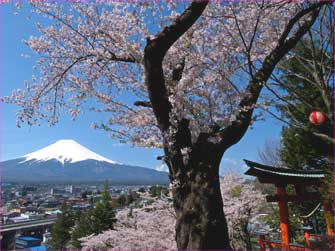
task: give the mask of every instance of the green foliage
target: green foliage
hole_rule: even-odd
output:
[[[242,191],[242,187],[240,185],[236,185],[238,186],[233,187],[230,192],[231,197],[235,198],[236,196],[236,198],[240,197]]]
[[[91,234],[90,227],[91,224],[90,219],[91,210],[88,212],[82,213],[80,218],[79,221],[77,221],[76,225],[71,235],[71,245],[75,247],[76,248],[81,248],[81,245],[79,239],[85,236],[87,236]]]
[[[161,186],[157,186],[157,185],[155,186],[151,186],[149,190],[150,195],[153,197],[160,197],[162,194],[167,196],[168,194],[169,193],[167,188]]]
[[[328,170],[333,167],[331,163],[332,155],[333,145],[322,139],[314,135],[310,132],[298,128],[290,127],[284,127],[282,133],[282,151],[281,155],[282,159],[286,166],[295,169],[301,169],[305,167],[313,167],[319,169],[323,169]],[[326,122],[322,127],[328,127],[330,130],[330,124]],[[317,129],[320,133],[321,128]],[[309,113],[306,113],[307,118]],[[330,132],[329,135],[333,135]]]
[[[301,169],[305,167],[321,168],[326,169],[332,168],[333,156],[333,144],[320,137],[313,133],[321,133],[333,138],[333,121],[327,119],[322,125],[316,126],[309,122],[309,116],[312,110],[320,110],[327,114],[327,107],[321,94],[315,86],[307,80],[318,81],[314,75],[320,73],[307,68],[303,62],[302,57],[306,60],[316,60],[321,57],[320,52],[315,48],[317,55],[313,55],[311,47],[306,47],[307,44],[311,46],[309,42],[300,43],[294,50],[298,56],[285,61],[281,63],[281,88],[287,92],[286,100],[290,101],[290,105],[286,104],[278,107],[287,119],[293,124],[299,123],[302,127],[289,126],[283,128],[282,135],[282,143],[281,158],[287,167],[295,169]],[[325,91],[328,101],[333,104],[333,99],[332,95],[333,91],[332,85],[328,84]],[[331,67],[331,62],[326,62],[324,68]],[[305,77],[301,78],[295,75],[289,73],[294,72]]]
[[[110,203],[113,208],[117,208],[120,207],[119,198],[115,199],[111,199]]]
[[[276,189],[274,185],[273,184],[261,183],[260,183],[258,178],[257,178],[255,179],[254,179],[253,183],[252,183],[255,188],[256,189],[262,192],[263,194],[268,195],[272,195],[276,193]]]
[[[94,208],[90,218],[93,223],[94,223],[92,227],[92,232],[93,234],[97,234],[102,232],[108,229],[113,229],[113,224],[116,222],[114,209],[110,203],[111,199],[109,193],[106,191],[102,192],[102,196],[101,200],[97,203],[95,208]]]
[[[129,205],[134,202],[138,201],[139,197],[139,196],[136,192],[132,191],[131,191],[127,194],[122,194],[118,197],[116,201],[115,201],[112,203],[117,205],[117,207],[123,207]]]
[[[113,229],[114,223],[116,222],[114,208],[111,203],[111,198],[107,189],[107,184],[103,193],[100,200],[96,203],[95,207],[86,212],[81,214],[81,216],[74,229],[72,233],[71,240],[71,244],[76,248],[81,248],[81,244],[79,240],[80,238],[88,236],[92,234],[96,235],[104,231],[108,230]]]
[[[67,244],[71,238],[70,229],[74,226],[75,220],[75,214],[71,207],[64,204],[61,208],[61,212],[57,217],[55,224],[52,226],[51,233],[51,238],[48,242],[47,244],[51,249],[62,250],[66,249]]]
[[[324,222],[323,215],[319,210],[314,213],[312,217],[306,218],[301,217],[309,214],[315,207],[319,203],[315,202],[305,202],[301,204],[291,203],[288,204],[289,212],[290,231],[291,237],[296,243],[304,244],[303,232],[301,228],[304,226],[313,226],[316,233],[320,234],[325,228]],[[280,231],[279,210],[278,206],[272,206],[273,213],[268,215],[264,217],[264,220],[269,227],[273,229],[278,230],[278,234]]]
[[[319,48],[317,46],[319,41],[302,40],[293,51],[294,57],[281,62],[280,84],[283,93],[286,93],[285,99],[291,104],[282,104],[277,106],[290,125],[282,128],[282,132],[280,157],[283,165],[292,169],[321,169],[325,171],[327,176],[320,187],[318,187],[322,194],[323,199],[329,199],[332,206],[333,202],[334,187],[333,178],[333,165],[334,161],[333,156],[334,144],[315,134],[326,134],[329,138],[333,138],[333,128],[334,124],[332,120],[328,118],[322,125],[317,126],[309,122],[309,116],[312,110],[319,110],[329,114],[329,107],[326,102],[330,102],[332,111],[334,106],[333,95],[333,86],[329,83],[324,83],[322,91],[315,85],[311,83],[318,83],[320,74],[333,74],[333,65],[332,58]],[[320,232],[325,229],[324,222],[324,214],[317,210],[314,215],[304,220],[300,216],[309,214],[318,203],[309,201],[300,204],[294,203],[289,204],[290,225],[292,236],[298,238],[297,234],[301,225],[309,225],[314,226],[314,232]],[[276,209],[274,214],[267,217],[267,223],[276,229],[279,229],[279,214]],[[292,193],[293,188],[288,186],[288,192]],[[310,68],[309,62],[314,62],[314,67]]]
[[[322,138],[315,135],[314,133],[321,133],[333,138],[333,128],[334,124],[332,120],[327,119],[322,125],[316,126],[309,122],[309,115],[314,108],[323,111],[328,111],[324,99],[318,90],[305,79],[300,78],[295,75],[289,74],[289,72],[295,72],[308,78],[316,82],[315,75],[321,73],[316,70],[309,69],[300,61],[295,57],[282,63],[282,86],[288,93],[288,98],[294,106],[290,105],[282,106],[281,110],[290,121],[298,122],[304,126],[304,128],[300,128],[292,126],[283,128],[282,133],[282,141],[281,158],[285,166],[294,169],[314,168],[323,170],[328,174],[320,188],[323,198],[330,200],[333,205],[334,186],[333,177],[333,165],[334,161],[333,156],[334,144]],[[300,57],[306,60],[313,60],[317,62],[322,58],[322,52],[316,48],[312,48],[310,42],[305,42],[298,45],[294,51]],[[328,101],[334,106],[332,95],[333,91],[332,85],[328,83],[326,92]],[[324,63],[325,71],[333,72],[331,68],[332,63],[329,61]]]

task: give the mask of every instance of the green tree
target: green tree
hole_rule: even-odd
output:
[[[167,195],[168,193],[168,189],[164,187],[156,185],[157,186],[151,186],[149,190],[151,196],[154,197],[160,197],[162,194]]]
[[[280,70],[277,75],[279,77],[274,76],[275,85],[279,86],[279,92],[274,92],[274,89],[270,89],[281,102],[277,106],[281,114],[280,119],[286,123],[282,130],[280,157],[283,164],[287,167],[294,169],[322,169],[328,174],[321,188],[324,199],[328,199],[333,201],[334,188],[333,181],[333,171],[334,159],[333,154],[335,141],[333,132],[334,124],[334,89],[332,84],[334,75],[333,41],[334,35],[334,20],[333,7],[329,6],[324,9],[324,18],[320,19],[317,26],[312,29],[304,39],[300,40],[296,47],[291,51],[288,59],[282,61],[278,67]],[[314,110],[318,110],[323,112],[326,118],[325,122],[318,126],[313,124],[309,120],[309,115]]]
[[[81,216],[74,229],[71,236],[71,244],[76,248],[81,248],[81,244],[79,240],[81,238],[92,234],[96,235],[103,232],[107,230],[114,229],[113,226],[116,221],[114,209],[111,203],[111,198],[107,188],[108,187],[105,183],[105,188],[100,200],[96,203],[95,207],[86,212],[81,214]]]
[[[333,166],[334,160],[333,155],[334,143],[327,138],[333,139],[333,109],[334,105],[333,100],[333,89],[330,81],[326,79],[324,81],[325,86],[322,90],[325,94],[309,83],[311,79],[315,82],[320,81],[314,77],[323,74],[327,76],[333,75],[333,63],[331,59],[321,66],[321,60],[327,57],[321,54],[328,53],[316,47],[318,43],[309,41],[303,41],[293,50],[298,56],[284,62],[281,80],[282,88],[288,93],[287,99],[291,103],[280,106],[281,112],[288,118],[289,122],[288,126],[283,127],[282,134],[281,159],[285,166],[294,169],[322,169],[328,174],[321,188],[323,196],[327,199],[332,199],[333,195]],[[313,109],[323,111],[327,118],[323,124],[317,126],[309,122],[309,115]],[[312,68],[307,67],[309,60],[320,66]],[[327,103],[331,104],[329,109]],[[299,123],[301,126],[294,125]],[[297,74],[290,74],[294,72]]]
[[[323,198],[331,201],[331,206],[333,203],[334,185],[333,180],[333,168],[334,160],[333,156],[334,144],[334,137],[333,133],[334,123],[334,90],[332,85],[332,81],[334,73],[334,67],[332,46],[334,33],[333,32],[333,17],[332,8],[325,9],[327,18],[320,21],[317,30],[313,30],[309,32],[308,37],[300,41],[295,48],[291,51],[291,55],[279,65],[280,72],[276,76],[272,76],[276,83],[272,86],[279,86],[279,91],[269,88],[281,102],[276,106],[282,115],[278,118],[287,124],[282,130],[280,150],[279,152],[282,165],[294,169],[323,169],[327,174],[321,185],[320,190]],[[289,203],[291,229],[294,231],[302,222],[302,218],[298,215],[308,215],[318,203],[309,201],[299,204]],[[316,211],[313,216],[304,219],[304,224],[314,225],[314,230],[319,232],[320,228],[324,227],[324,219],[320,211]],[[314,110],[321,110],[327,118],[323,124],[316,126],[309,121],[309,115]],[[269,220],[279,227],[279,218],[275,216],[271,216]],[[294,189],[288,186],[288,192]]]
[[[91,234],[91,229],[90,224],[91,224],[90,220],[91,210],[87,211],[89,212],[82,213],[79,219],[79,221],[77,221],[76,225],[71,235],[71,245],[76,248],[81,248],[81,245],[79,239],[83,237],[88,236]]]
[[[61,212],[57,217],[55,224],[52,226],[51,233],[51,238],[49,242],[48,241],[48,245],[51,249],[64,250],[65,250],[68,243],[71,238],[71,234],[70,231],[73,226],[74,226],[75,220],[75,216],[73,211],[70,206],[64,205],[61,208]]]
[[[333,161],[333,149],[334,143],[329,140],[325,140],[325,137],[319,137],[323,135],[333,139],[333,89],[330,82],[327,82],[323,89],[326,93],[326,100],[332,105],[329,112],[324,98],[318,89],[308,81],[306,79],[316,82],[315,76],[320,74],[333,75],[333,65],[331,61],[327,62],[323,67],[323,72],[315,72],[315,69],[309,69],[306,65],[308,60],[321,60],[321,55],[322,51],[318,50],[317,55],[313,55],[311,51],[312,44],[309,42],[302,42],[294,50],[298,56],[284,62],[282,70],[281,87],[288,93],[286,97],[288,103],[280,106],[279,107],[284,116],[288,118],[289,124],[282,129],[282,141],[281,158],[285,165],[291,168],[298,169],[314,167],[319,168],[328,169],[331,165]],[[329,115],[323,124],[317,126],[309,122],[309,115],[314,110],[319,110]],[[291,74],[291,72],[298,73],[298,76]],[[306,60],[298,59],[298,57],[304,58]]]
[[[113,229],[113,224],[116,222],[114,209],[111,204],[111,199],[110,195],[106,189],[105,190],[102,194],[101,200],[97,203],[95,208],[93,210],[91,217],[93,221],[92,228],[92,233],[97,234],[109,229]]]
[[[297,46],[291,51],[291,57],[280,64],[279,78],[277,83],[280,87],[280,90],[286,94],[281,99],[283,102],[277,106],[287,124],[282,131],[282,136],[281,159],[287,167],[296,169],[309,168],[314,168],[328,170],[333,168],[333,149],[335,141],[333,136],[334,116],[334,90],[332,84],[334,73],[333,50],[333,12],[332,8],[325,8],[326,18],[320,20],[319,27],[315,30],[309,32],[309,36],[299,42]],[[323,124],[316,126],[309,121],[309,115],[314,110],[321,110],[327,118]]]

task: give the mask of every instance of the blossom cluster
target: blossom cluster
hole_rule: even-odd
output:
[[[176,220],[172,203],[166,199],[158,199],[151,205],[135,209],[124,209],[118,212],[116,218],[118,220],[114,230],[110,230],[95,236],[89,236],[81,239],[84,250],[147,250],[165,250],[163,249],[173,250],[177,249],[175,239],[175,226]],[[260,208],[263,206],[265,201],[264,196],[261,192],[256,190],[252,184],[246,184],[244,179],[239,175],[235,173],[227,173],[221,181],[221,192],[224,203],[224,210],[228,224],[229,233],[231,245],[236,248],[245,248],[245,243],[242,238],[251,232],[245,232],[244,227],[251,224],[255,221]]]
[[[65,109],[74,119],[85,110],[90,109],[108,114],[104,126],[109,128],[112,136],[133,144],[150,147],[161,147],[161,135],[151,108],[134,106],[134,101],[149,101],[144,79],[143,51],[146,44],[146,38],[155,35],[172,22],[188,6],[186,1],[154,1],[150,3],[146,1],[93,1],[60,3],[44,1],[30,1],[34,14],[50,19],[44,23],[35,23],[41,36],[32,36],[24,42],[40,56],[36,66],[39,70],[39,76],[26,83],[26,89],[12,91],[12,95],[1,99],[9,103],[15,103],[21,107],[17,115],[18,123],[38,124],[42,120],[46,120],[51,124],[56,124]],[[288,22],[303,5],[301,2],[286,0],[282,1],[265,1],[261,2],[237,1],[225,2],[211,1],[198,21],[168,50],[163,63],[165,82],[172,110],[170,114],[171,120],[188,119],[193,141],[201,132],[208,132],[213,125],[224,127],[230,125],[241,109],[238,105],[241,99],[248,94],[245,88],[250,78],[277,43],[279,37]],[[173,80],[173,71],[181,62],[186,63],[179,81]],[[218,138],[213,137],[212,142],[218,142]],[[18,2],[18,9],[22,8],[22,3]],[[252,109],[255,107],[245,107],[244,109]]]
[[[117,222],[114,230],[107,231],[99,235],[82,238],[83,250],[95,250],[99,249],[118,250],[177,250],[175,239],[174,232],[175,218],[172,203],[164,199],[158,199],[153,204],[137,209],[124,209],[118,212],[117,217]]]
[[[248,228],[256,222],[259,211],[265,205],[265,196],[258,190],[256,190],[253,184],[246,184],[245,179],[236,173],[230,172],[225,175],[220,187],[224,204],[224,210],[227,220],[231,245],[235,249],[245,248],[245,244],[252,231]]]

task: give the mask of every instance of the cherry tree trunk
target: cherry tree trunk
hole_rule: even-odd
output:
[[[215,250],[230,249],[228,235],[227,225],[223,210],[222,198],[221,197],[218,179],[213,180],[207,177],[206,173],[200,173],[195,175],[194,179],[190,180],[180,188],[173,193],[174,203],[177,217],[176,230],[176,236],[177,246],[179,249],[198,250]]]
[[[201,151],[195,147],[189,154],[189,159],[183,161],[179,164],[174,157],[170,155],[175,161],[170,162],[170,170],[175,170],[169,173],[172,183],[172,191],[174,206],[177,218],[176,227],[176,238],[178,250],[225,250],[230,249],[227,223],[225,217],[223,210],[223,203],[220,189],[219,170],[219,166],[222,154],[218,154],[218,149],[212,149],[211,144],[201,146]]]

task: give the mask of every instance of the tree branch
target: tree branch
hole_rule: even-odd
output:
[[[193,1],[187,9],[169,26],[165,27],[163,31],[156,34],[152,39],[148,37],[147,40],[147,44],[144,50],[145,81],[148,90],[149,98],[153,108],[153,111],[157,120],[159,128],[163,131],[166,131],[170,125],[169,116],[172,107],[168,99],[168,95],[165,83],[165,80],[162,67],[162,62],[165,55],[168,50],[196,21],[201,15],[210,0],[204,1]]]
[[[88,58],[94,56],[90,54],[88,55],[79,57],[68,66],[60,75],[58,74],[55,76],[53,78],[51,82],[43,87],[35,96],[34,99],[33,97],[34,102],[38,102],[38,101],[42,95],[46,95],[48,92],[52,90],[52,87],[57,87],[61,82],[66,74],[73,66],[79,62],[87,59]],[[53,81],[58,77],[58,80],[53,85]],[[52,86],[50,89],[50,85],[52,85]]]
[[[128,62],[133,63],[140,63],[142,60],[140,56],[139,55],[140,53],[134,50],[133,51],[134,54],[136,54],[135,57],[132,53],[131,55],[131,49],[130,52],[130,56],[125,55],[119,56],[118,56],[107,48],[102,44],[100,44],[102,47],[110,53],[111,57],[110,59],[114,61]],[[102,30],[99,30],[98,32],[108,37],[110,40],[115,42],[115,39],[114,39],[106,32]]]
[[[335,138],[330,137],[327,135],[326,134],[313,131],[312,132],[308,129],[302,126],[298,125],[295,123],[293,123],[289,122],[278,116],[274,113],[267,109],[264,110],[276,119],[289,126],[289,127],[293,127],[298,128],[305,131],[306,132],[310,132],[314,135],[325,140],[326,140],[331,143],[335,145]]]
[[[335,145],[335,139],[331,137],[330,137],[327,135],[322,133],[312,132],[315,136],[319,137],[326,140],[334,145]]]
[[[139,106],[148,107],[152,108],[152,106],[150,102],[148,101],[135,101],[134,104],[135,106]]]
[[[317,3],[311,4],[308,8],[304,9],[296,14],[289,22],[286,27],[279,40],[279,44],[282,45],[283,45],[287,42],[284,40],[286,40],[293,27],[302,17],[311,12],[313,12],[313,13],[320,7],[321,7],[326,4],[330,4],[333,2],[329,0],[324,0],[326,1],[321,1]],[[303,25],[299,28],[301,28],[305,25]],[[304,35],[306,32],[305,30]],[[298,30],[297,34],[299,32]]]
[[[149,52],[149,51],[157,53],[156,57],[162,60],[164,57],[167,51],[173,44],[175,42],[192,26],[201,15],[204,10],[208,4],[209,0],[205,0],[199,1],[194,0],[186,10],[178,17],[176,19],[170,26],[165,27],[163,31],[156,34],[152,39],[149,36],[147,39],[147,45],[145,51]]]
[[[246,94],[239,104],[240,111],[231,125],[221,130],[222,145],[225,149],[236,143],[241,139],[247,130],[251,121],[254,106],[257,102],[260,93],[264,85],[268,80],[277,64],[298,42],[307,32],[312,26],[319,15],[320,7],[329,3],[324,1],[313,4],[297,13],[288,23],[280,37],[278,44],[265,59],[260,69],[256,72],[255,77],[250,80],[246,90]],[[291,38],[287,38],[294,25],[302,18],[311,12],[311,16],[306,19]]]
[[[81,33],[71,25],[64,21],[63,19],[56,15],[48,11],[46,11],[38,7],[38,5],[32,2],[30,2],[33,7],[34,7],[38,10],[45,14],[50,16],[50,17],[54,18],[65,25],[66,26],[72,30],[80,36],[85,40],[86,40],[91,47],[92,48],[94,49],[94,46],[88,38]]]

